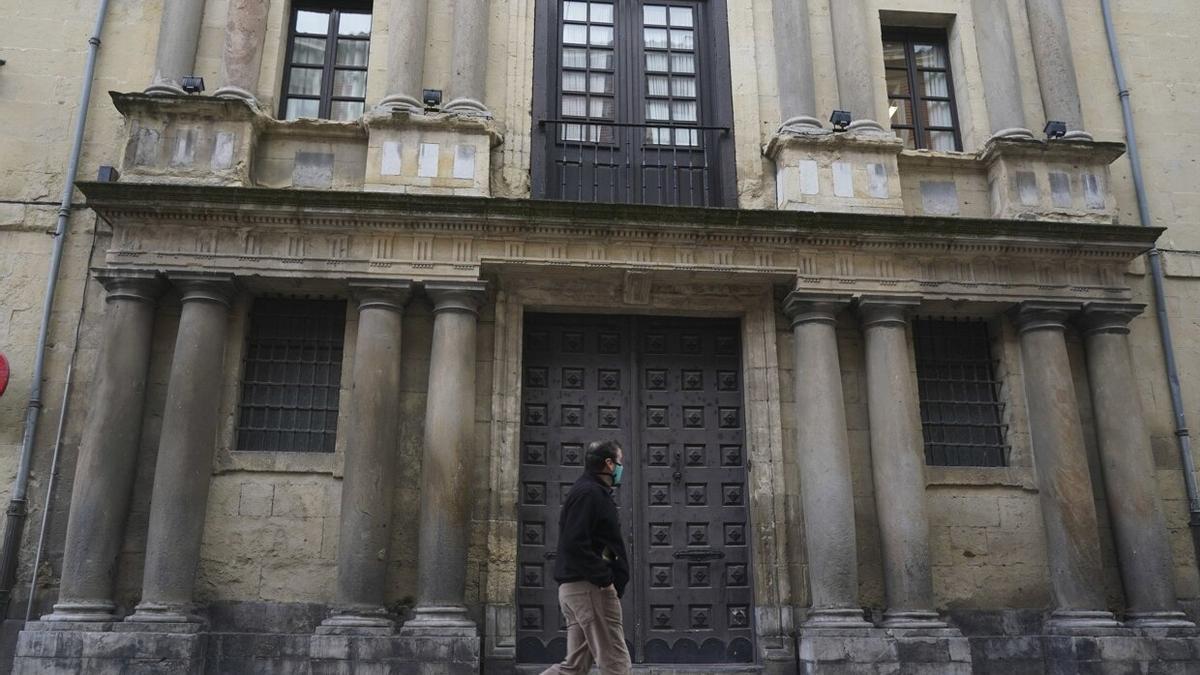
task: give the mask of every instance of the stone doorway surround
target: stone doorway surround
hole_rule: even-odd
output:
[[[746,419],[747,477],[752,546],[751,555],[758,664],[765,673],[792,673],[795,666],[790,583],[786,570],[789,532],[785,510],[784,472],[771,469],[783,465],[783,439],[778,414],[781,405],[775,323],[778,303],[771,280],[741,281],[706,279],[688,275],[550,266],[532,275],[527,265],[504,265],[496,268],[496,335],[494,372],[491,486],[488,573],[489,601],[486,607],[483,662],[486,672],[506,672],[515,662],[517,622],[515,604],[517,577],[516,565],[521,416],[523,316],[528,312],[622,314],[740,318]]]

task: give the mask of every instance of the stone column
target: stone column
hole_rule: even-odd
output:
[[[1137,627],[1193,627],[1192,623],[1178,607],[1168,531],[1158,498],[1153,459],[1128,346],[1129,322],[1145,308],[1140,304],[1090,303],[1085,307],[1081,322],[1084,332],[1090,388],[1102,471],[1126,599],[1128,624]]]
[[[934,610],[924,468],[924,445],[919,413],[918,391],[908,333],[908,313],[919,304],[919,300],[907,298],[867,297],[860,300],[858,308],[865,336],[868,405],[873,479],[883,558],[886,604],[883,626],[898,628],[945,628]]]
[[[854,500],[842,385],[836,333],[836,315],[849,304],[849,296],[807,294],[796,291],[789,295],[784,308],[791,319],[794,341],[795,419],[811,605],[805,626],[869,628],[858,601],[858,587]]]
[[[402,635],[476,636],[475,624],[466,616],[465,591],[471,493],[469,482],[475,420],[475,366],[477,314],[484,297],[485,282],[480,281],[426,282],[425,290],[434,302],[434,321],[422,464],[417,604],[413,618],[402,627]]]
[[[830,3],[830,11],[840,109],[849,111],[854,117],[849,129],[885,133],[884,129],[875,118],[879,113],[876,98],[876,54],[880,48],[871,37],[877,34],[871,23],[878,20],[877,14],[873,20],[865,0],[841,0]]]
[[[1046,626],[1048,630],[1108,628],[1119,626],[1105,606],[1095,504],[1064,332],[1069,315],[1079,309],[1077,304],[1066,302],[1024,302],[1015,309],[1013,317],[1019,331],[1031,436],[1041,507],[1047,538],[1047,547],[1055,607]]]
[[[1068,131],[1067,138],[1091,139],[1090,135],[1082,131],[1083,125],[1081,103],[1073,61],[1070,38],[1062,0],[1025,0],[1040,91],[1047,120],[1065,121]]]
[[[351,285],[360,304],[352,380],[353,384],[343,479],[334,613],[317,630],[323,633],[390,633],[395,629],[384,605],[389,554],[399,428],[397,414],[401,407],[401,337],[402,313],[410,292],[409,281],[374,281]]]
[[[1027,127],[1023,105],[1019,72],[1015,51],[1007,2],[995,0],[973,0],[972,7],[976,28],[974,36],[981,69],[984,93],[992,137],[1033,138],[1033,134]]]
[[[158,38],[153,81],[144,91],[148,94],[185,94],[180,85],[183,76],[193,75],[205,0],[164,0]]]
[[[378,105],[383,108],[421,112],[424,108],[421,97],[424,62],[428,8],[428,0],[390,0],[388,15],[388,94]]]
[[[484,103],[485,93],[488,44],[488,26],[489,16],[487,0],[454,0],[453,17],[453,39],[451,63],[451,81],[449,85],[449,101],[443,108],[448,112],[491,117],[491,113]]]
[[[140,440],[155,304],[162,285],[155,273],[135,271],[106,271],[96,275],[107,291],[102,340],[84,430],[81,438],[72,489],[58,602],[44,621],[113,621],[114,617],[113,586],[125,522],[127,518]]]
[[[270,0],[229,0],[221,65],[220,88],[214,92],[215,97],[240,98],[250,101],[258,101],[255,92],[258,88]]]
[[[777,84],[779,93],[782,132],[800,133],[822,128],[821,120],[816,117],[815,89],[812,65],[812,53],[807,0],[789,0],[788,2],[773,2],[774,39],[776,58]]]
[[[152,493],[141,601],[127,621],[136,622],[174,623],[201,622],[191,611],[215,451],[223,373],[222,363],[228,334],[228,311],[236,288],[231,274],[182,273],[168,276],[181,294],[182,308],[168,384]]]

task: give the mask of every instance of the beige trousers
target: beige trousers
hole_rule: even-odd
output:
[[[567,653],[564,661],[547,669],[541,675],[585,675],[595,661],[602,675],[628,675],[631,670],[631,661],[624,637],[621,605],[614,586],[599,588],[587,581],[562,584],[559,588],[559,600],[567,628]]]

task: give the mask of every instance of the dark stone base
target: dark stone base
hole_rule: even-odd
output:
[[[799,672],[805,675],[880,675],[886,673],[903,673],[937,675],[971,675],[972,669],[969,641],[954,629],[822,629],[802,629],[798,642]]]
[[[13,675],[57,674],[122,675],[160,674],[181,675],[240,675],[248,672],[263,675],[348,675],[365,672],[393,675],[475,675],[480,672],[480,638],[418,638],[395,635],[379,636],[201,632],[182,633],[133,631],[123,626],[63,626],[34,622],[20,633],[13,665]]]

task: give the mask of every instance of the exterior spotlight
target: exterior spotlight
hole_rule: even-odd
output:
[[[1062,138],[1066,133],[1067,131],[1065,123],[1060,121],[1049,120],[1044,127],[1044,132],[1048,139]]]
[[[830,121],[833,126],[835,131],[845,131],[853,119],[850,112],[841,110],[834,110],[830,118]]]
[[[117,182],[120,177],[119,171],[114,167],[110,165],[101,165],[98,170],[97,179],[98,182]]]
[[[205,91],[205,86],[203,77],[192,75],[181,77],[181,88],[186,92],[190,94],[195,94]]]
[[[434,110],[438,108],[442,102],[442,91],[434,89],[424,89],[422,93],[422,100],[427,109]]]

